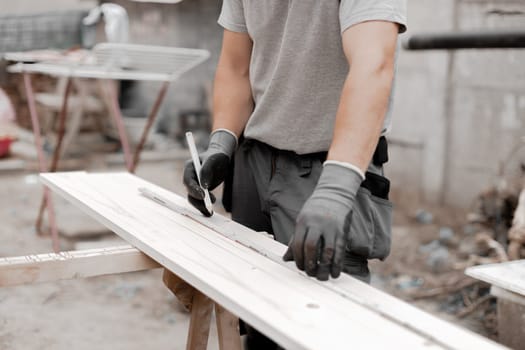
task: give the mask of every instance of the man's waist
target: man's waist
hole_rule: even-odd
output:
[[[284,150],[280,149],[258,140],[250,138],[247,138],[240,141],[248,143],[247,144],[250,148],[250,144],[256,144],[269,150],[272,154],[304,160],[318,160],[323,162],[327,159],[328,151],[323,151],[310,153],[300,154],[290,150]],[[385,136],[381,136],[379,140],[373,155],[371,164],[377,167],[382,167],[384,163],[388,162],[388,144],[387,140]]]

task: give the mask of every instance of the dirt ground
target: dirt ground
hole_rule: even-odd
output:
[[[189,317],[162,283],[160,270],[145,272],[108,276],[86,279],[0,289],[0,349],[51,349],[55,350],[86,349],[168,349],[184,349]],[[439,237],[440,225],[450,225],[455,231],[461,231],[462,214],[435,208],[434,223],[422,224],[415,222],[413,215],[417,207],[397,207],[396,211],[392,253],[386,263],[374,262],[372,266],[374,285],[406,300],[410,300],[414,291],[437,286],[448,280],[462,279],[462,272],[455,272],[446,267],[444,273],[436,274],[426,265],[427,253],[421,253],[421,246]],[[48,252],[52,249],[49,237],[40,237],[35,234],[34,222],[40,202],[41,187],[35,174],[29,171],[0,174],[0,220],[3,224],[0,236],[0,257],[15,256]],[[436,298],[418,300],[415,304],[439,316],[486,335],[490,333],[484,325],[485,316],[483,309],[461,320],[454,316],[463,307],[457,303],[457,295],[447,295]],[[183,161],[144,162],[138,169],[138,175],[146,179],[180,194],[184,193],[180,177]],[[59,226],[74,223],[95,226],[92,220],[55,195]],[[100,242],[82,243],[61,239],[63,249],[85,247],[95,244],[111,245],[117,243],[115,237],[108,236]],[[88,167],[89,171],[123,171],[123,166],[109,166],[100,161],[90,161]],[[216,331],[213,326],[209,349],[217,349]],[[450,259],[455,259],[452,249]]]
[[[476,231],[470,232],[470,226],[465,224],[466,212],[445,208],[434,207],[426,209],[434,213],[433,223],[422,224],[415,220],[416,207],[410,205],[403,207],[396,206],[394,221],[391,254],[384,262],[372,261],[371,268],[373,275],[372,285],[389,293],[441,318],[497,341],[496,322],[496,299],[488,296],[490,286],[467,277],[464,273],[464,267],[455,267],[456,262],[462,264],[465,260],[463,251],[473,246],[473,236]],[[441,244],[435,247],[440,240],[440,230],[445,229],[454,231],[453,241],[446,245]],[[488,300],[470,311],[469,306],[484,298]],[[435,258],[438,249],[447,251],[448,255]]]
[[[189,317],[162,283],[160,269],[146,272],[106,276],[80,280],[5,288],[0,288],[0,349],[8,350],[33,349],[111,349],[184,349]],[[29,171],[0,175],[0,220],[3,224],[0,236],[0,257],[42,253],[52,251],[50,238],[36,236],[34,224],[41,196],[41,187],[36,176]],[[146,163],[138,169],[138,175],[169,189],[181,193],[180,173],[182,162]],[[55,195],[59,227],[70,222],[85,223],[86,227],[98,227],[92,220]],[[96,165],[89,171],[123,171],[122,167],[107,167]],[[210,339],[210,349],[217,349],[216,331],[213,327]],[[110,245],[123,243],[107,237],[100,244]],[[74,248],[74,244],[63,239],[61,243],[64,249]]]

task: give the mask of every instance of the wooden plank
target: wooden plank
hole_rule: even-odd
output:
[[[215,303],[215,308],[217,328],[218,332],[219,344],[219,350],[242,350],[240,335],[239,334],[239,319],[234,315],[220,305]]]
[[[213,301],[203,294],[197,291],[196,290],[193,299],[193,304],[187,341],[186,350],[206,350],[209,336],[211,316],[213,309]]]
[[[497,305],[498,329],[498,338],[500,342],[513,349],[518,350],[525,350],[525,306],[513,302],[502,298],[498,298]]]
[[[27,163],[26,161],[19,159],[1,159],[0,162],[0,173],[4,173],[10,171],[16,171],[25,170]]]
[[[347,275],[343,275],[336,281],[331,280],[325,282],[313,281],[338,293],[342,296],[367,308],[376,312],[386,318],[393,320],[415,332],[451,348],[468,348],[469,343],[473,341],[472,335],[465,337],[465,331],[397,299],[396,298]],[[153,192],[157,201],[162,205],[174,211],[190,218],[234,241],[238,242],[252,250],[298,273],[293,263],[284,263],[282,258],[287,246],[268,238],[268,233],[256,234],[254,231],[236,223],[229,219],[219,215],[215,215],[211,218],[205,218],[194,210],[185,206],[185,200],[171,192],[138,179],[133,181],[142,181],[145,185],[139,190],[144,193],[144,188]],[[444,338],[442,334],[448,335]]]
[[[191,314],[190,323],[186,347],[189,350],[206,350],[209,336],[212,309],[214,304],[212,300],[188,284],[169,270],[164,269],[162,279],[167,288],[171,290],[177,298]],[[228,317],[227,311],[220,314],[217,310],[217,320],[219,340],[220,344],[222,339],[231,339],[233,335],[226,333],[232,329],[223,327],[219,329],[219,323],[224,324],[226,317]],[[240,344],[240,338],[238,328],[236,329],[236,337],[239,338],[239,346]],[[236,350],[233,348],[224,348],[230,350]]]
[[[286,247],[218,215],[205,220],[206,226],[196,221],[192,215],[197,215],[185,203],[184,199],[129,174],[108,174],[88,175],[63,173],[42,175],[43,181],[54,190],[73,202],[128,241],[226,308],[245,320],[286,348],[295,349],[346,349],[350,338],[354,347],[386,348],[395,343],[398,347],[419,348],[452,348],[457,349],[486,348],[499,348],[495,343],[433,317],[348,276],[326,283],[322,283],[308,277],[296,270],[292,263],[286,264],[279,260]],[[177,213],[139,195],[138,190],[142,186],[170,197],[185,210],[193,214]],[[228,230],[218,232],[209,227],[216,225]]]
[[[481,280],[490,284],[515,293],[525,296],[525,259],[521,260],[494,264],[490,264],[471,267],[466,269],[465,272],[468,276]]]
[[[499,299],[503,299],[510,302],[521,305],[521,306],[525,307],[525,297],[519,294],[515,293],[509,291],[496,286],[491,286],[490,293],[490,294]]]
[[[19,257],[0,258],[0,287],[32,283],[50,282],[59,280],[83,278],[112,274],[146,270],[160,267],[160,265],[133,247],[127,245],[125,246],[86,250],[23,256]]]
[[[68,97],[68,103],[70,110],[72,110],[80,108],[84,108],[86,113],[99,113],[103,112],[104,108],[103,104],[101,103],[99,99],[93,96],[86,96],[83,98],[77,95]],[[35,96],[36,101],[40,104],[47,108],[59,111],[61,109],[63,102],[63,95],[55,93],[36,93]]]

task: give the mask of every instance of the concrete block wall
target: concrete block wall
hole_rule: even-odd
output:
[[[396,199],[418,202],[439,197],[442,185],[442,171],[445,160],[443,142],[446,133],[444,120],[447,85],[448,53],[443,51],[434,51],[413,53],[401,50],[399,55],[394,107],[394,122],[390,140],[390,161],[386,166],[386,173],[391,178],[393,187],[397,194]],[[409,31],[401,36],[401,40],[412,33],[425,32],[437,32],[449,30],[453,27],[454,0],[442,0],[438,2],[431,0],[408,0],[408,9]]]
[[[505,161],[512,149],[521,142],[521,138],[525,135],[525,49],[517,50],[464,51],[454,53],[452,69],[453,98],[451,102],[451,112],[450,158],[447,181],[445,201],[449,203],[459,202],[463,203],[477,193],[481,187],[497,179],[501,162]],[[518,29],[525,30],[525,2],[517,0],[507,1],[482,1],[464,0],[459,3],[457,16],[459,30],[467,30],[480,28],[497,29]],[[525,162],[525,152],[521,151],[511,160],[506,171],[508,175],[515,174],[519,168],[519,162]]]
[[[392,135],[392,161],[388,169],[395,187],[402,189],[399,193],[406,198],[423,202],[443,203],[460,207],[467,207],[481,190],[497,181],[501,164],[520,141],[525,132],[525,50],[466,50],[453,52],[439,51],[413,52],[402,52],[400,57],[398,87],[396,92],[395,125]],[[495,29],[525,29],[525,2],[518,0],[449,0],[443,1],[409,0],[410,33],[456,30]],[[520,161],[525,162],[525,151],[520,151],[512,158],[505,170],[509,176],[517,175]]]
[[[48,0],[44,1],[28,0],[19,0],[15,1],[2,1],[0,8],[0,54],[12,51],[21,51],[52,48],[57,49],[67,49],[71,47],[81,45],[81,21],[89,9],[97,5],[97,0]]]
[[[39,0],[18,0],[14,1],[1,1],[0,15],[26,15],[32,13],[47,13],[56,11],[77,10],[88,10],[97,5],[97,0],[47,0],[43,1]]]

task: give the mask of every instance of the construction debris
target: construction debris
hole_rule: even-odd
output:
[[[409,295],[413,299],[418,299],[433,298],[446,295],[453,293],[459,292],[463,289],[479,283],[480,282],[470,278],[465,278],[459,281],[453,280],[453,282],[442,286],[430,289],[424,289],[415,291]]]
[[[439,242],[443,245],[448,247],[453,246],[457,244],[457,240],[456,240],[454,231],[452,228],[448,227],[441,227],[439,230]]]
[[[415,215],[415,218],[418,223],[425,224],[430,224],[433,222],[434,218],[433,219],[433,214],[423,209],[421,209],[417,211]]]
[[[466,261],[457,262],[454,266],[454,268],[461,271],[468,267],[481,264],[486,264],[504,262],[509,260],[506,252],[502,245],[491,237],[490,233],[486,232],[481,232],[475,235],[475,242],[478,254],[470,254]]]
[[[507,246],[507,233],[511,226],[518,200],[517,194],[506,185],[494,186],[482,192],[476,201],[474,211],[467,216],[470,223],[477,223],[483,225],[487,230],[491,230],[493,234],[491,236],[504,246]]]
[[[508,251],[508,255],[510,260],[517,260],[521,258],[525,257],[525,190],[523,190],[520,195],[518,205],[515,211],[513,221],[513,225],[509,231],[508,236],[509,242]]]
[[[446,247],[440,246],[440,247],[431,252],[427,259],[426,263],[431,269],[435,273],[444,272],[449,266],[449,262],[450,260],[449,255],[449,251]]]

